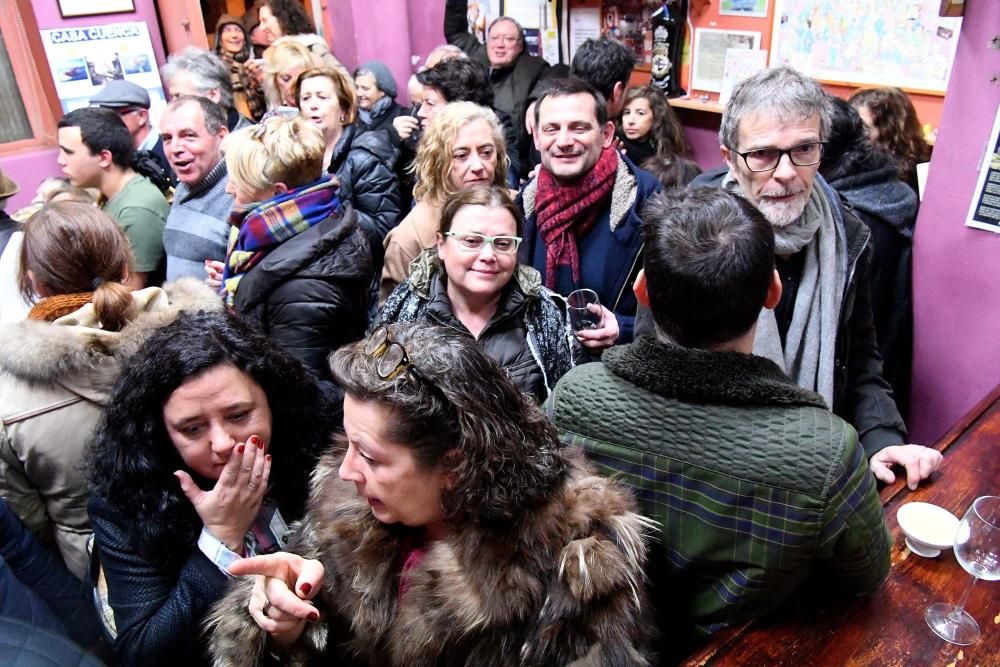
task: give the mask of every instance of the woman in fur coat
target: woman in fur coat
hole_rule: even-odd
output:
[[[309,509],[287,552],[243,560],[229,567],[232,574],[257,576],[240,581],[213,610],[208,626],[215,665],[255,665],[271,654],[285,664],[304,664],[322,656],[324,664],[433,665],[647,665],[647,604],[644,591],[644,523],[628,493],[611,480],[601,478],[576,454],[560,448],[555,429],[544,415],[470,339],[448,328],[416,324],[398,324],[377,329],[368,339],[337,351],[330,360],[334,377],[345,390],[343,441],[322,459],[313,476]]]
[[[34,303],[27,320],[0,329],[0,493],[26,525],[42,540],[53,540],[71,573],[82,578],[87,570],[86,542],[91,532],[86,510],[89,488],[85,476],[85,449],[122,366],[149,333],[171,322],[183,310],[222,309],[221,300],[206,286],[193,280],[130,292],[124,284],[131,272],[132,252],[124,232],[110,216],[93,206],[73,201],[46,205],[25,224],[19,262],[20,290],[26,300]]]

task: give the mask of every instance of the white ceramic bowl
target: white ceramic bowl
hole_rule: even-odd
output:
[[[897,511],[897,521],[904,534],[907,547],[915,554],[926,557],[937,557],[943,550],[952,548],[960,520],[950,512],[939,506],[922,502],[912,502],[903,505]]]

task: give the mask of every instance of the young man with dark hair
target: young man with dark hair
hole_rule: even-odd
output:
[[[162,283],[164,266],[163,232],[169,205],[158,188],[132,168],[133,143],[127,127],[116,113],[108,109],[89,107],[75,110],[65,115],[58,123],[58,136],[59,153],[57,161],[63,173],[75,187],[98,188],[102,195],[102,208],[117,221],[127,234],[135,257],[134,271],[131,276],[129,285],[137,288]]]
[[[578,366],[559,381],[548,406],[565,444],[580,446],[605,471],[634,486],[644,515],[659,522],[650,570],[660,623],[673,647],[763,614],[787,601],[815,569],[823,570],[843,593],[862,595],[875,591],[888,572],[891,543],[876,490],[855,430],[828,411],[821,395],[797,387],[774,363],[752,354],[759,310],[773,308],[781,298],[781,281],[774,269],[774,234],[768,221],[745,199],[719,190],[672,191],[654,196],[643,210],[645,255],[634,292],[653,312],[657,335],[606,351],[602,363]]]
[[[535,145],[541,156],[541,167],[536,178],[525,186],[519,199],[526,217],[520,260],[540,271],[548,287],[565,296],[579,288],[595,290],[603,307],[600,327],[576,333],[583,346],[596,351],[631,340],[637,303],[630,287],[638,271],[642,242],[638,212],[649,195],[662,189],[656,179],[619,154],[615,147],[614,125],[609,122],[603,96],[581,79],[571,78],[552,80],[535,107]]]
[[[621,42],[607,37],[596,39],[588,39],[577,49],[571,64],[571,75],[583,79],[593,86],[605,97],[609,116],[614,119],[622,112],[624,95],[628,87],[628,83],[635,65],[635,54]]]

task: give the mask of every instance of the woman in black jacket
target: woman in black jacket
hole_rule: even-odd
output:
[[[330,374],[325,359],[331,351],[362,336],[367,326],[369,294],[373,277],[372,253],[367,235],[357,223],[353,207],[349,207],[337,180],[323,173],[325,143],[321,131],[307,119],[272,117],[255,126],[228,135],[224,147],[229,176],[227,190],[235,196],[229,252],[223,269],[222,288],[228,305],[325,380]]]
[[[231,316],[220,314],[183,315],[148,338],[123,371],[109,399],[105,420],[95,436],[91,457],[94,494],[88,507],[114,622],[114,651],[122,665],[198,665],[207,663],[201,623],[211,604],[222,597],[228,580],[227,566],[242,557],[282,549],[287,525],[303,515],[309,473],[332,433],[338,414],[299,363]]]
[[[338,71],[326,68],[314,68],[300,74],[295,84],[295,97],[302,115],[316,125],[322,132],[326,147],[324,157],[328,172],[337,176],[340,186],[341,199],[351,203],[358,215],[358,221],[368,234],[379,266],[382,243],[386,234],[398,223],[400,216],[400,198],[398,180],[391,168],[395,160],[396,154],[385,131],[361,132],[355,122],[357,111],[357,98],[350,80]]]
[[[354,82],[357,93],[359,114],[359,124],[362,131],[377,130],[389,130],[395,117],[407,114],[407,109],[396,103],[397,85],[389,69],[380,61],[370,61],[361,65],[354,73]]]

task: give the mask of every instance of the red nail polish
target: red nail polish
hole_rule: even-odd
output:
[[[259,440],[257,440],[256,444],[258,449],[263,449],[264,445],[263,441]]]
[[[266,462],[271,462],[272,457],[269,454],[265,456]]]
[[[237,448],[237,453],[241,454],[244,453],[245,449],[245,446],[241,444]]]
[[[307,619],[310,623],[314,623],[318,621],[319,617],[318,613],[314,611],[310,613],[307,617]]]
[[[311,584],[307,583],[303,583],[300,587],[300,589],[304,595],[308,595],[311,592],[312,588]]]
[[[249,443],[260,446],[261,441],[256,435],[252,435],[249,439]]]

